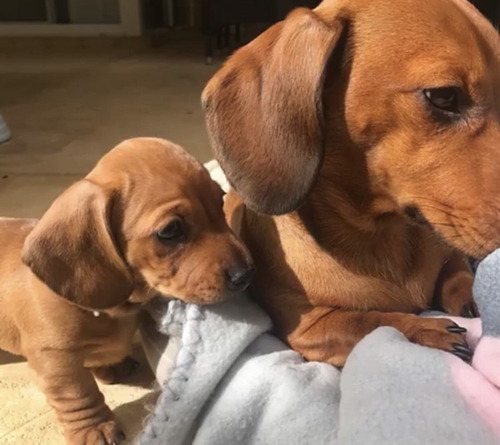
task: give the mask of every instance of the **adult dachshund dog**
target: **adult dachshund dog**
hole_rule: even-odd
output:
[[[412,342],[451,352],[467,360],[471,355],[461,328],[447,319],[421,318],[415,314],[432,307],[454,315],[477,316],[471,290],[473,277],[463,253],[480,258],[500,245],[500,40],[498,32],[466,0],[325,0],[314,10],[298,9],[234,54],[208,84],[202,98],[211,145],[234,190],[227,199],[228,217],[248,245],[258,268],[251,293],[272,317],[278,335],[307,358],[342,366],[356,342],[381,325],[397,328]]]
[[[0,348],[24,356],[39,378],[41,387],[64,427],[67,443],[79,445],[116,444],[124,437],[93,377],[110,383],[130,371],[131,360],[126,358],[131,348],[132,338],[137,326],[140,306],[156,295],[175,296],[184,301],[199,304],[215,303],[246,289],[251,276],[252,262],[247,250],[229,228],[223,215],[223,192],[200,164],[180,147],[162,139],[138,138],[123,142],[105,155],[84,179],[74,184],[58,198],[40,220],[0,219],[0,244],[3,248],[0,263]]]

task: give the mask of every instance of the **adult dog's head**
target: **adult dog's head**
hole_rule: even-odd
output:
[[[247,205],[258,212],[280,214],[296,210],[311,192],[321,187],[362,213],[377,217],[383,214],[416,210],[449,242],[473,256],[482,256],[500,245],[500,39],[497,31],[466,0],[325,0],[315,10],[299,9],[234,54],[210,82],[202,95],[212,146],[230,181]]]

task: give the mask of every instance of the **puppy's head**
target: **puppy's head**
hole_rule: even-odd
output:
[[[126,302],[139,303],[157,293],[178,298],[187,302],[203,304],[215,303],[248,287],[252,271],[252,262],[246,249],[227,226],[222,209],[223,192],[200,164],[180,147],[160,139],[142,138],[125,141],[108,153],[85,179],[73,185],[56,200],[27,238],[22,253],[23,260],[40,280],[55,292],[80,306],[96,309],[112,308]]]
[[[299,9],[236,53],[210,82],[202,95],[212,146],[231,183],[249,206],[260,212],[278,214],[297,209],[320,177],[339,192],[331,196],[345,196],[353,206],[373,215],[417,209],[448,241],[472,255],[481,256],[500,245],[500,39],[498,33],[466,0],[326,0],[314,11]]]

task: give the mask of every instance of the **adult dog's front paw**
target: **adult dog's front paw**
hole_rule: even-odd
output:
[[[453,354],[467,362],[471,361],[473,353],[468,344],[465,337],[466,329],[459,326],[450,320],[443,318],[419,318],[415,324],[406,331],[406,336],[411,342],[449,352]]]

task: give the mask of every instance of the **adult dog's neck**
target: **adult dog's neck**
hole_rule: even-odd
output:
[[[389,197],[373,189],[362,159],[348,159],[352,157],[360,157],[361,153],[329,152],[326,157],[316,184],[306,202],[297,212],[299,218],[322,247],[333,255],[341,257],[348,261],[357,261],[366,260],[367,264],[360,267],[364,269],[371,269],[374,263],[386,264],[389,266],[394,262],[410,264],[416,244],[423,231],[421,227],[414,224],[403,214]]]

